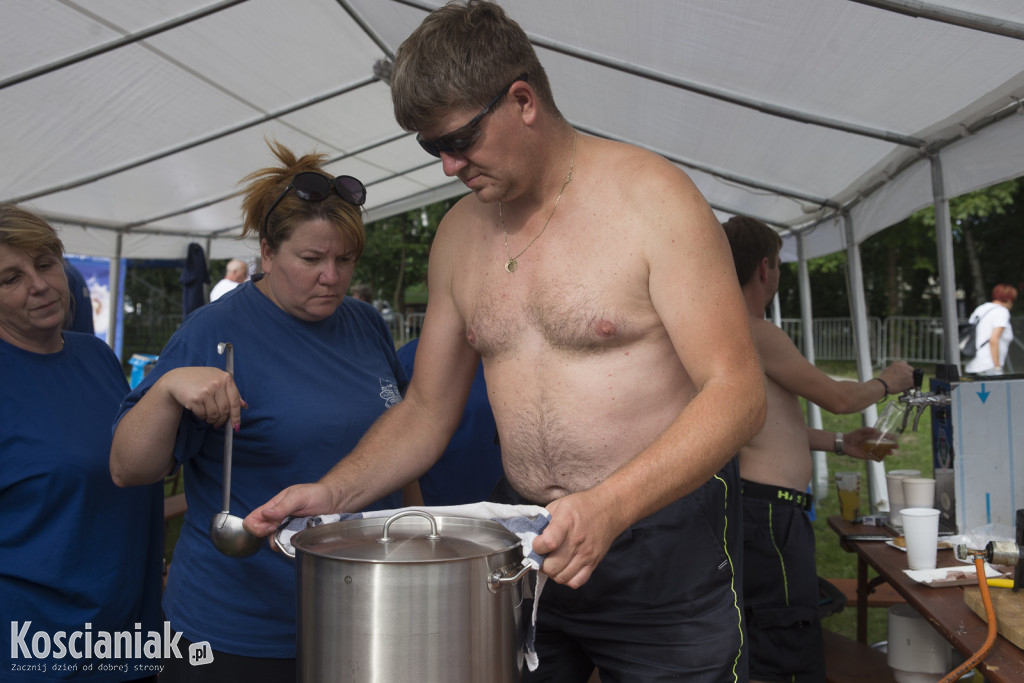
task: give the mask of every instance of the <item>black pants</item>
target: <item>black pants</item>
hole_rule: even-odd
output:
[[[699,489],[639,522],[618,537],[585,586],[575,590],[548,580],[541,595],[536,637],[539,666],[535,672],[524,671],[523,682],[585,683],[596,666],[604,683],[645,683],[659,681],[748,681],[746,651],[742,630],[741,577],[742,557],[738,472],[734,461]],[[496,503],[529,504],[503,479],[492,496]]]
[[[747,497],[743,500],[744,531],[744,592],[751,661],[750,672],[757,680],[793,683],[815,683],[825,680],[825,660],[822,629],[818,609],[819,595],[815,557],[815,538],[813,528],[805,512],[799,506]]]
[[[163,660],[164,668],[159,677],[159,683],[295,683],[297,676],[295,659],[265,658],[254,658],[216,651],[212,651],[213,661],[207,664],[193,665],[188,660],[188,647],[193,643],[182,636],[178,641],[183,658],[179,659],[174,657]]]

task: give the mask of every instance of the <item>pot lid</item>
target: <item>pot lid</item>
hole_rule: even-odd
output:
[[[443,562],[485,557],[520,546],[520,539],[500,524],[492,520],[453,516],[436,516],[421,510],[404,510],[388,518],[381,517],[345,520],[303,530],[290,539],[296,551],[330,559],[364,562],[397,563]]]

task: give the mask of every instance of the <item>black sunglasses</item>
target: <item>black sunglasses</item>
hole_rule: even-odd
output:
[[[416,135],[416,140],[426,152],[436,157],[440,157],[442,152],[460,154],[466,151],[475,143],[482,133],[479,129],[479,125],[482,120],[506,94],[513,84],[519,81],[527,81],[528,74],[523,73],[505,86],[476,116],[463,126],[451,132],[432,140],[425,140],[420,134]]]
[[[366,199],[366,189],[362,182],[351,176],[344,175],[333,178],[314,172],[300,172],[294,176],[291,182],[273,203],[267,212],[264,221],[265,227],[272,212],[290,190],[294,189],[298,197],[306,201],[319,202],[327,198],[332,188],[344,200],[356,206],[363,206]]]

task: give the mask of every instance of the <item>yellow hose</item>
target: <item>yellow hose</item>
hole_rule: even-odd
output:
[[[994,609],[986,578],[984,557],[975,556],[974,560],[980,593],[984,606],[988,627],[988,631],[986,639],[980,648],[966,661],[943,678],[939,683],[951,683],[975,667],[987,657],[995,641],[997,633],[997,627]]]

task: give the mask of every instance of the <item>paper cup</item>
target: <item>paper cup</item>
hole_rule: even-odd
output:
[[[841,516],[843,520],[852,522],[858,516],[860,497],[860,472],[836,472],[835,478],[840,506]]]
[[[902,519],[899,512],[903,507],[911,507],[905,504],[903,490],[902,479],[908,477],[920,477],[921,473],[920,470],[904,469],[906,470],[895,470],[891,471],[886,474],[887,490],[889,501],[889,520],[890,524],[896,527],[902,527]]]
[[[933,569],[936,567],[938,535],[939,510],[930,508],[906,508],[900,511],[903,519],[903,528],[906,544],[908,565],[911,570]]]
[[[930,508],[935,507],[935,494],[936,482],[934,478],[918,477],[905,477],[902,481],[902,489],[905,506],[911,508]]]

